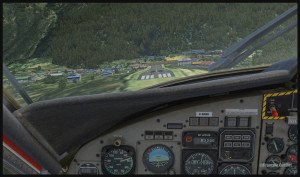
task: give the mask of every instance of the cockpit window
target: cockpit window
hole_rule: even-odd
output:
[[[131,91],[142,89],[153,85],[189,76],[207,74],[209,66],[219,61],[229,47],[240,41],[286,11],[294,7],[297,3],[3,3],[3,62],[20,86],[33,102],[73,96]],[[297,26],[254,52],[236,65],[225,70],[248,68],[259,66],[267,66],[280,60],[297,56]],[[4,72],[3,79],[3,86],[23,107],[27,104]],[[248,47],[253,47],[297,20],[297,14]]]

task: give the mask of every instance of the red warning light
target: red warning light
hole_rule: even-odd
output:
[[[186,142],[192,142],[192,137],[191,136],[187,136],[186,138]]]
[[[272,112],[271,113],[273,117],[277,117],[278,115],[278,113],[274,105],[273,105],[269,107],[271,108],[270,109]]]
[[[277,117],[278,115],[278,113],[275,109],[273,112],[272,110],[272,115],[273,117]]]
[[[293,155],[289,155],[288,157],[291,162],[297,162],[297,156]]]

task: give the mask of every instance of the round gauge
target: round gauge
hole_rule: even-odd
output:
[[[107,146],[102,149],[102,159],[101,163],[104,174],[123,175],[127,174],[131,174],[134,172],[135,162],[135,154],[133,148],[126,146],[114,147],[116,146]]]
[[[246,167],[242,165],[238,164],[231,164],[233,165],[229,165],[225,167],[221,170],[219,174],[224,175],[249,175],[251,174],[250,170]]]
[[[272,138],[274,139],[270,139],[268,142],[267,148],[269,152],[276,154],[282,152],[284,148],[284,143],[282,139],[278,138]]]
[[[297,166],[291,166],[293,167],[288,167],[284,172],[285,175],[297,175],[298,170],[297,172]]]
[[[280,157],[275,155],[268,157],[265,163],[266,163],[266,166],[268,169],[275,170],[279,169],[281,165],[282,161]]]
[[[170,169],[172,166],[174,162],[174,155],[173,153],[167,146],[163,145],[154,145],[149,147],[145,150],[145,151],[143,155],[143,162],[146,167],[147,168],[151,171],[157,173],[163,173]]]
[[[184,169],[186,174],[193,175],[205,175],[212,174],[213,170],[214,172],[215,164],[212,158],[207,153],[197,152],[198,153],[194,153],[188,156],[184,162]]]
[[[89,163],[86,163],[84,164],[79,167],[78,174],[83,175],[95,175],[99,174],[99,171],[97,167],[93,164]]]
[[[296,143],[297,143],[298,135],[298,127],[295,125],[291,125],[288,132],[289,139]]]
[[[286,153],[289,161],[293,163],[297,163],[298,146],[298,145],[295,144],[295,145],[290,146],[287,151]]]

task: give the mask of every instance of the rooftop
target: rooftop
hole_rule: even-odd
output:
[[[21,77],[16,77],[17,81],[19,79],[28,79],[30,77],[28,76],[19,76]]]
[[[76,78],[80,78],[80,76],[68,76],[67,78],[69,79]]]
[[[191,61],[191,58],[185,58],[187,59],[182,59],[178,60],[178,62],[187,61]]]

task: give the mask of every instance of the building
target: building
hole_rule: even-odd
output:
[[[202,61],[201,66],[204,68],[208,68],[210,64],[211,65],[212,63],[216,63],[212,61]]]
[[[64,74],[60,72],[61,73],[50,73],[50,76],[60,76]]]
[[[101,72],[101,70],[99,69],[95,69],[94,72]]]
[[[139,66],[139,68],[143,69],[147,68],[147,63],[141,63]]]
[[[211,56],[213,57],[221,57],[222,54],[215,54],[213,55]]]
[[[223,50],[214,50],[215,54],[216,53],[222,54],[223,52]]]
[[[207,58],[212,57],[212,55],[203,55],[203,58]]]
[[[202,59],[202,55],[200,54],[198,55],[197,56],[198,59]]]
[[[167,57],[165,56],[157,56],[156,59],[163,59],[163,60]]]
[[[68,82],[73,82],[73,80],[75,80],[80,81],[81,79],[81,75],[77,75],[73,76],[68,76],[67,79]]]
[[[139,69],[139,64],[135,65],[131,65],[132,69]]]
[[[101,70],[105,72],[106,71],[111,71],[115,69],[113,68],[104,68]]]
[[[192,64],[192,59],[191,58],[188,58],[184,59],[178,60],[178,66],[187,65]]]
[[[84,69],[75,69],[75,73],[84,73]]]
[[[19,82],[27,82],[31,79],[30,78],[29,76],[19,76],[21,77],[16,77],[16,80]]]
[[[155,59],[155,57],[153,56],[148,56],[148,59],[151,60]]]
[[[191,54],[193,52],[189,51],[183,51],[182,54],[186,55],[187,54]]]
[[[29,74],[30,77],[35,77],[37,75],[34,73]]]
[[[197,62],[192,62],[192,65],[197,67],[204,68],[208,68],[209,66],[210,65],[215,62],[211,61],[199,61]]]
[[[114,72],[112,71],[107,71],[101,74],[102,77],[113,76],[114,74]]]
[[[196,53],[197,54],[201,53],[205,53],[205,50],[203,49],[199,50],[192,50],[191,53]]]
[[[196,62],[192,62],[192,65],[201,65],[202,61],[198,61]]]
[[[47,74],[43,73],[37,73],[37,76],[42,77],[43,77]]]
[[[122,71],[123,69],[123,67],[121,65],[120,67],[114,67],[119,70],[117,71]]]

